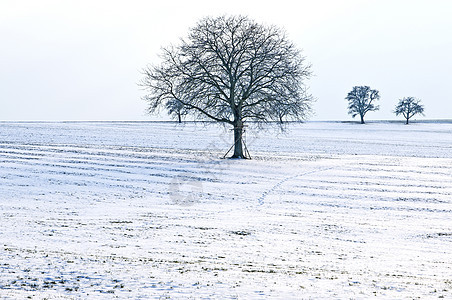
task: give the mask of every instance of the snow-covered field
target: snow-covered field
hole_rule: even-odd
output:
[[[308,123],[289,126],[285,132],[249,130],[246,138],[253,160],[235,160],[221,159],[231,144],[231,131],[215,125],[130,122],[30,123],[0,122],[0,295],[1,299],[104,298],[135,298],[256,299],[269,298],[288,299],[311,298],[452,298],[452,124],[422,124],[376,123],[364,125],[345,123]]]

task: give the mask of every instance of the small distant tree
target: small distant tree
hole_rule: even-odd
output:
[[[308,104],[306,102],[303,106],[303,103],[299,103],[298,105],[289,105],[285,106],[281,105],[275,105],[275,107],[269,110],[275,111],[274,112],[275,116],[275,120],[281,125],[288,121],[296,121],[301,119],[297,118],[300,112],[292,111],[295,110],[307,111],[309,108]]]
[[[406,97],[404,98],[399,100],[398,104],[397,104],[395,109],[394,112],[397,116],[402,114],[406,120],[406,124],[409,124],[409,119],[415,115],[418,114],[424,115],[424,109],[423,105],[420,104],[420,100],[413,97]]]
[[[353,118],[359,114],[361,120],[361,124],[364,124],[364,117],[367,112],[379,110],[379,106],[374,103],[380,99],[379,91],[371,89],[369,86],[355,86],[348,94],[345,99],[348,100],[348,106],[349,114],[351,114]]]
[[[165,107],[167,110],[169,115],[173,116],[173,117],[177,118],[178,122],[178,123],[182,123],[182,116],[186,115],[187,113],[187,111],[184,106],[183,103],[176,99],[171,99],[173,100],[168,100],[165,105]]]

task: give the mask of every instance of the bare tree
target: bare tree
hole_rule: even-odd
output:
[[[187,111],[184,106],[180,101],[176,99],[171,99],[173,100],[168,100],[165,105],[165,107],[167,110],[169,115],[171,115],[177,118],[178,122],[178,123],[182,123],[182,116],[186,115],[187,113]]]
[[[345,99],[348,100],[348,106],[349,114],[351,114],[353,118],[359,114],[361,120],[361,124],[364,124],[364,117],[367,112],[371,111],[375,111],[379,109],[379,106],[374,103],[380,99],[379,90],[373,90],[368,86],[355,86],[348,94]]]
[[[162,65],[146,67],[141,85],[150,93],[143,98],[149,103],[149,109],[151,113],[174,99],[180,101],[188,112],[199,119],[208,119],[233,125],[234,133],[234,158],[246,158],[243,151],[242,135],[244,123],[250,121],[261,123],[279,121],[276,109],[287,111],[286,117],[296,120],[303,120],[311,108],[312,96],[308,94],[304,81],[311,76],[310,66],[293,43],[289,41],[283,30],[277,27],[262,25],[244,16],[216,17],[208,17],[201,20],[195,27],[191,28],[187,39],[182,39],[179,45],[163,49]]]
[[[420,104],[420,100],[413,97],[406,97],[404,98],[399,100],[398,104],[397,104],[395,109],[394,112],[397,116],[401,114],[403,115],[406,120],[406,124],[408,125],[409,123],[409,119],[415,115],[418,114],[424,115],[424,109],[423,105]]]

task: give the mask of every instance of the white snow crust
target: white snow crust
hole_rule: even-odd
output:
[[[232,143],[232,131],[221,126],[189,123],[149,122],[1,122],[0,127],[0,299],[103,299],[122,298],[145,299],[312,299],[424,298],[452,298],[452,124],[424,123],[405,125],[397,123],[378,123],[366,124],[315,122],[287,125],[283,132],[273,129],[248,127],[246,141],[252,160],[221,159]]]

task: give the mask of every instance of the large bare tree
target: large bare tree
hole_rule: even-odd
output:
[[[199,119],[208,119],[233,125],[234,134],[234,158],[245,158],[242,140],[243,126],[246,121],[261,122],[279,121],[280,111],[284,111],[284,118],[292,120],[303,120],[311,109],[312,96],[308,92],[304,82],[311,76],[310,66],[297,48],[287,37],[284,31],[278,27],[262,25],[244,16],[224,16],[220,17],[207,17],[198,22],[196,26],[190,29],[188,38],[182,39],[178,45],[169,47],[163,49],[162,64],[148,67],[144,70],[144,78],[141,84],[149,93],[143,98],[149,103],[149,112],[153,113],[168,102],[176,100],[183,104],[184,109]]]
[[[424,109],[423,105],[420,104],[420,100],[413,97],[406,97],[404,98],[399,100],[398,104],[397,104],[395,109],[394,112],[397,116],[401,114],[403,115],[406,120],[406,124],[408,125],[409,123],[409,119],[415,115],[418,114],[424,115]]]
[[[375,111],[379,109],[379,107],[375,102],[380,99],[379,91],[371,89],[369,86],[354,86],[351,92],[350,91],[345,99],[348,100],[348,104],[349,114],[351,114],[353,118],[359,114],[361,123],[364,124],[364,117],[367,112],[371,111]]]

